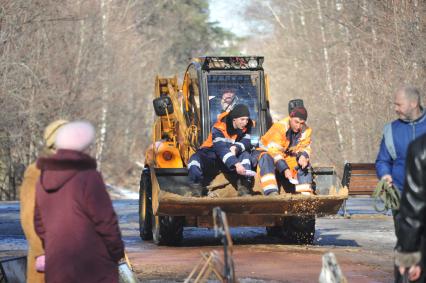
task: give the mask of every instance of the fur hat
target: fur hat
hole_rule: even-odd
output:
[[[55,145],[57,149],[63,149],[79,151],[83,151],[89,147],[93,142],[95,138],[95,131],[94,126],[90,123],[86,121],[74,121],[76,122],[71,122],[61,128],[58,132],[56,138]]]
[[[229,115],[231,119],[233,119],[243,117],[249,117],[250,119],[250,113],[248,107],[242,104],[238,104],[230,111]]]
[[[307,119],[308,114],[306,108],[302,106],[299,106],[295,108],[290,112],[290,117],[297,117],[301,119],[302,120],[306,121]]]
[[[54,148],[56,138],[58,130],[63,126],[68,123],[69,123],[69,121],[60,119],[55,121],[51,123],[45,128],[43,137],[44,139],[45,147],[50,150]]]

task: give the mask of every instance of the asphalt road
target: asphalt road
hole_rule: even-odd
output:
[[[268,237],[264,228],[245,227],[241,228],[231,228],[231,234],[234,244],[233,256],[237,278],[242,282],[317,282],[322,265],[321,258],[324,253],[331,251],[336,255],[337,260],[349,282],[393,282],[393,248],[395,240],[392,217],[388,215],[377,214],[372,208],[372,204],[370,198],[351,198],[347,204],[347,210],[351,217],[343,217],[342,213],[332,217],[317,218],[315,240],[313,246],[284,245],[279,239]],[[218,251],[221,255],[222,248],[220,240],[215,238],[213,229],[195,228],[185,228],[183,244],[178,247],[158,247],[151,242],[144,242],[139,238],[138,223],[138,200],[114,200],[114,206],[119,216],[120,225],[128,254],[134,268],[142,282],[182,282],[201,259],[201,252]],[[2,202],[0,206],[0,254],[2,258],[13,255],[25,255],[26,243],[19,222],[19,202]]]

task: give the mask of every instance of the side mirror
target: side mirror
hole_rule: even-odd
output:
[[[157,98],[156,97],[153,101],[153,104],[155,112],[157,116],[164,116],[168,114],[172,114],[174,111],[172,101],[170,97],[168,96],[162,96]]]
[[[304,107],[304,104],[302,99],[292,99],[294,100],[290,100],[288,104],[288,113],[290,114],[293,109],[297,107]]]

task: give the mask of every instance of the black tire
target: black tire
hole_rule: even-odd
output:
[[[267,236],[274,237],[282,237],[282,226],[269,226],[271,227],[266,227],[266,230]]]
[[[153,236],[152,231],[152,195],[151,178],[149,169],[145,168],[141,175],[139,197],[139,223],[140,237],[144,240],[152,240]]]
[[[315,216],[290,216],[284,218],[283,222],[282,233],[283,240],[288,243],[297,244],[311,244],[314,242],[315,230]]]
[[[153,240],[155,244],[160,245],[176,246],[176,245],[180,244],[183,238],[184,217],[174,216],[152,216],[152,230]]]

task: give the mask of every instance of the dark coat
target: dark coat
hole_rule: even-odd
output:
[[[237,156],[231,153],[230,147],[234,145],[237,146],[238,154],[245,151],[250,152],[251,150],[251,139],[250,132],[253,125],[253,122],[250,118],[247,125],[243,130],[234,129],[232,122],[232,119],[229,112],[225,112],[220,115],[220,120],[213,125],[211,132],[200,148],[207,156],[211,156],[212,159],[217,159],[221,160],[228,170],[233,171],[235,167],[235,164],[239,162]]]
[[[96,161],[84,153],[68,150],[59,150],[56,154],[50,157],[37,159],[37,167],[41,169],[41,175],[36,190],[36,202],[34,222],[36,231],[42,240],[46,257],[46,283],[55,282],[61,283],[72,282],[118,282],[118,269],[117,262],[123,257],[124,248],[116,215],[100,173],[96,171]]]
[[[410,266],[419,262],[420,258],[421,239],[425,236],[426,212],[426,135],[423,135],[411,143],[407,150],[406,171],[406,179],[404,188],[401,199],[400,210],[396,217],[396,231],[397,237],[396,254],[395,258],[397,265]]]

